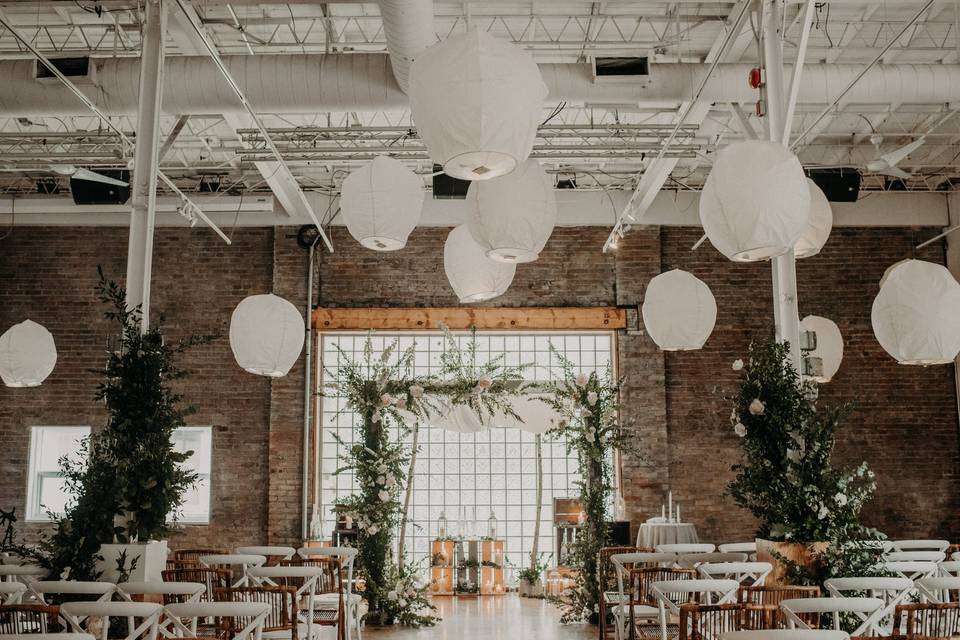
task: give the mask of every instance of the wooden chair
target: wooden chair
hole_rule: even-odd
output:
[[[229,602],[191,602],[171,605],[168,609],[169,616],[164,627],[164,637],[191,638],[198,640],[241,640],[260,639],[264,623],[270,612],[270,605],[263,603],[243,602],[239,603]],[[207,626],[214,631],[202,636],[201,621],[213,621]]]
[[[720,640],[721,634],[739,631],[743,628],[743,605],[731,603],[713,605],[693,604],[685,604],[680,606],[679,629],[679,640]]]
[[[197,567],[200,566],[199,561],[189,560],[168,559],[165,561],[165,569],[170,570],[176,569]]]
[[[821,596],[821,589],[816,586],[782,585],[755,585],[741,587],[738,591],[738,603],[745,605],[743,625],[745,629],[761,630],[766,629],[785,629],[787,625],[782,612],[779,607],[781,601],[789,599],[795,599]],[[803,614],[808,626],[815,627],[819,621],[819,616]]]
[[[267,559],[262,566],[279,566],[280,562],[291,559],[296,553],[296,549],[292,547],[282,546],[247,546],[243,547],[238,547],[235,551],[236,554],[249,555],[261,555]]]
[[[352,621],[347,613],[347,604],[342,566],[339,558],[332,556],[315,556],[308,558],[295,558],[281,562],[281,567],[312,568],[320,572],[316,584],[316,594],[313,600],[312,619],[314,625],[337,627],[337,638],[341,639],[346,637],[348,627]],[[286,582],[281,584],[301,588],[302,585]]]
[[[324,558],[331,558],[337,561],[337,588],[343,591],[339,594],[333,592],[320,594],[315,600],[316,607],[322,610],[329,610],[339,607],[340,602],[345,602],[345,613],[347,621],[342,627],[345,631],[345,640],[362,640],[362,607],[363,599],[361,595],[353,592],[354,576],[354,564],[358,553],[356,548],[346,547],[301,547],[297,552],[300,557],[306,560],[314,560]]]
[[[102,630],[100,634],[100,640],[120,637],[110,632],[110,619],[117,619],[126,621],[126,629],[117,624],[117,627],[126,631],[126,635],[122,636],[123,640],[157,640],[160,616],[163,610],[162,606],[156,603],[147,603],[99,601],[95,602],[66,602],[60,608],[60,613],[74,632],[84,632],[84,621],[95,618],[102,619]]]
[[[42,633],[51,633],[64,630],[66,626],[59,617],[59,607],[43,604],[12,604],[0,606],[0,634],[24,635]]]
[[[617,588],[616,571],[611,561],[612,555],[652,551],[633,546],[614,546],[601,548],[598,554],[598,578],[600,598],[600,609],[599,613],[600,623],[600,640],[605,640],[607,636],[610,606],[619,602],[619,593]]]
[[[298,607],[297,588],[285,586],[261,586],[257,587],[234,587],[216,590],[215,596],[218,601],[237,603],[264,603],[270,605],[270,610],[264,622],[263,633],[272,638],[281,638],[285,640],[300,640],[302,631],[298,613]]]
[[[900,605],[896,607],[895,617],[894,634],[903,636],[909,639],[924,637],[933,638],[950,638],[960,635],[960,603],[951,602],[949,603],[928,603]]]
[[[192,548],[190,549],[181,549],[173,552],[173,560],[178,561],[190,561],[200,565],[200,556],[207,555],[224,554],[229,553],[228,550],[220,548]]]
[[[164,582],[197,583],[203,584],[206,590],[200,600],[205,601],[212,601],[216,590],[230,587],[231,571],[197,566],[195,567],[161,571],[161,576]]]
[[[642,567],[630,569],[629,582],[628,600],[626,604],[628,624],[628,633],[631,640],[637,637],[655,637],[662,638],[663,625],[658,621],[661,616],[659,605],[652,587],[654,583],[682,580],[692,580],[697,577],[696,570],[658,567]],[[665,623],[667,638],[676,638],[679,634],[678,624]],[[674,601],[674,605],[693,603],[692,595],[687,593],[684,599]]]

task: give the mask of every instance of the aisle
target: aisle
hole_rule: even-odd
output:
[[[429,638],[439,640],[584,640],[597,637],[596,628],[585,624],[563,625],[559,623],[559,612],[556,607],[542,600],[521,598],[514,593],[498,597],[471,598],[435,597],[434,601],[443,619],[436,627],[417,630],[402,628],[380,629],[366,628],[362,637],[380,640],[408,640]]]

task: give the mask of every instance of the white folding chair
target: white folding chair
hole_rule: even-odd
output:
[[[715,545],[704,543],[677,543],[675,544],[662,544],[655,547],[655,552],[666,553],[686,554],[705,553],[710,553],[715,551]]]
[[[751,542],[733,543],[726,543],[718,546],[718,551],[726,553],[744,553],[748,554],[748,560],[753,562],[756,558],[757,548],[756,541]]]
[[[87,581],[34,581],[28,584],[28,589],[41,603],[53,605],[47,599],[51,594],[65,596],[77,595],[90,596],[97,596],[96,602],[105,602],[111,600],[116,590],[116,585],[107,582]]]
[[[773,569],[772,564],[765,562],[754,562],[736,561],[734,562],[704,563],[697,566],[698,573],[706,579],[733,579],[743,586],[762,586],[766,577]]]
[[[690,568],[695,569],[700,565],[706,563],[743,562],[747,561],[747,554],[735,552],[708,552],[704,553],[690,553],[678,554],[677,561],[677,566],[684,568]]]
[[[22,596],[26,589],[24,584],[17,582],[0,582],[0,604],[5,605],[12,604],[16,604],[20,602]]]
[[[913,561],[922,562],[933,562],[938,563],[945,560],[945,553],[937,551],[891,551],[884,554],[884,560],[888,562],[909,562]]]
[[[925,561],[887,561],[882,564],[884,569],[900,577],[908,578],[914,580],[922,578],[935,576],[939,570],[939,564],[935,562]]]
[[[196,637],[198,620],[212,618],[219,620],[232,617],[235,623],[233,627],[233,640],[260,640],[265,620],[272,610],[270,604],[255,602],[197,602],[168,605],[167,609],[169,616],[168,631],[175,637]]]
[[[258,555],[265,556],[268,560],[267,564],[275,564],[277,560],[288,560],[296,554],[296,548],[285,546],[244,546],[235,549],[235,554],[248,555]]]
[[[259,585],[272,586],[293,586],[297,587],[296,598],[303,608],[297,612],[303,618],[298,626],[298,636],[309,640],[320,633],[320,627],[314,624],[314,614],[318,583],[323,575],[323,569],[309,566],[278,566],[274,567],[253,567],[249,569],[249,575],[252,581]],[[293,585],[286,584],[289,579],[293,579],[301,584]],[[346,620],[338,620],[338,624],[346,624]],[[345,605],[342,610],[346,610]]]
[[[199,560],[202,565],[213,568],[220,568],[229,569],[234,575],[235,580],[231,587],[245,587],[249,585],[248,569],[251,567],[261,566],[265,564],[267,560],[265,556],[256,554],[211,554],[200,556]]]
[[[667,627],[669,615],[680,616],[680,605],[691,598],[702,604],[720,604],[736,602],[737,592],[740,585],[736,580],[710,579],[693,579],[691,580],[677,580],[659,581],[651,583],[651,591],[657,603],[661,630],[661,640],[668,640]]]
[[[357,549],[349,547],[301,547],[296,553],[304,559],[320,556],[337,558],[340,562],[341,569],[346,575],[344,582],[344,590],[345,608],[348,620],[345,626],[345,640],[351,640],[351,630],[355,631],[357,640],[361,640],[362,634],[362,619],[361,606],[364,599],[358,594],[353,593],[353,571],[355,559],[358,553]],[[321,594],[315,598],[315,607],[325,609],[338,605],[338,594]]]
[[[103,621],[100,639],[105,640],[109,637],[110,618],[141,619],[140,624],[135,626],[129,625],[123,640],[156,640],[158,636],[158,627],[160,615],[163,610],[162,606],[156,603],[108,602],[67,602],[60,606],[61,615],[75,632],[84,632],[81,621],[94,617],[99,617]]]
[[[840,630],[841,617],[843,613],[863,614],[868,618],[849,634],[853,636],[865,635],[866,630],[872,627],[873,620],[871,615],[881,609],[885,603],[878,598],[856,597],[819,597],[813,598],[787,599],[780,602],[780,608],[784,615],[789,628],[809,629],[808,624],[798,616],[805,614],[831,614],[833,619],[833,625],[834,630]]]
[[[869,616],[871,625],[868,631],[872,635],[889,635],[895,623],[894,617],[896,606],[904,603],[911,597],[914,591],[914,584],[911,580],[901,577],[846,577],[827,579],[824,584],[828,593],[832,596],[842,598],[848,595],[866,593],[869,597],[878,598],[883,601],[883,606],[878,610]],[[863,622],[867,622],[868,616],[858,612],[853,613]]]
[[[951,560],[956,561],[960,561],[960,551],[951,554]]]
[[[616,596],[608,602],[615,619],[615,633],[617,640],[622,640],[623,630],[626,625],[631,612],[629,607],[624,606],[630,599],[625,590],[625,579],[628,579],[630,569],[638,565],[652,567],[671,567],[677,562],[677,555],[672,553],[640,552],[616,554],[609,557],[616,572],[618,589]],[[653,619],[658,618],[660,610],[656,607],[636,604],[632,606],[634,619]]]
[[[6,564],[0,565],[0,580],[7,582],[16,582],[27,583],[34,580],[45,578],[50,573],[47,569],[34,565]]]
[[[919,592],[920,596],[922,602],[940,603],[955,602],[960,601],[960,577],[951,576],[947,577],[941,576],[918,579],[915,584]]]
[[[960,560],[947,560],[940,563],[938,568],[941,576],[948,577],[960,577]]]
[[[775,630],[753,630],[732,632],[721,634],[720,640],[848,640],[850,636],[846,632],[833,630],[786,629],[779,629]]]
[[[928,539],[911,539],[909,540],[893,540],[885,542],[885,549],[888,551],[898,552],[911,551],[931,551],[946,552],[950,545],[950,542],[946,540]]]

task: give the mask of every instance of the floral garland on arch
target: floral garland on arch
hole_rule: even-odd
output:
[[[550,385],[550,393],[544,399],[561,417],[557,425],[547,432],[547,437],[565,440],[568,452],[576,452],[581,478],[577,483],[580,501],[585,515],[583,525],[570,551],[569,564],[578,570],[575,586],[554,600],[562,609],[561,623],[598,619],[601,593],[598,580],[598,558],[600,550],[608,541],[608,510],[614,489],[612,452],[616,449],[623,451],[636,451],[629,432],[619,416],[619,386],[608,369],[602,372],[576,373],[573,364],[550,344],[551,354],[560,364],[562,378]]]
[[[478,363],[475,333],[463,349],[444,326],[445,349],[440,358],[440,372],[435,376],[414,375],[414,346],[399,352],[396,339],[375,358],[372,334],[368,334],[361,359],[357,361],[338,347],[338,367],[326,372],[331,381],[322,395],[344,397],[347,410],[356,413],[360,419],[358,442],[351,445],[332,434],[345,452],[338,472],[353,471],[359,487],[358,493],[338,500],[335,511],[357,529],[358,573],[363,578],[363,593],[368,603],[367,621],[373,624],[399,623],[417,627],[434,625],[439,619],[427,597],[428,585],[419,580],[414,567],[398,564],[393,554],[393,538],[404,514],[400,497],[407,479],[405,472],[414,450],[405,442],[411,431],[408,423],[447,411],[454,405],[467,405],[483,419],[499,415],[516,416],[509,398],[523,391],[522,367],[506,366],[502,356]]]

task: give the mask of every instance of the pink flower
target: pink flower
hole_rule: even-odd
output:
[[[754,399],[749,406],[749,412],[753,415],[763,415],[765,412],[765,405],[762,401],[758,399]]]
[[[479,389],[484,390],[488,389],[493,385],[493,380],[487,375],[483,375],[478,379],[477,386]]]
[[[387,406],[391,405],[394,401],[393,397],[389,393],[385,393],[381,395],[380,399],[383,406]]]
[[[584,387],[588,384],[589,380],[589,375],[585,373],[580,373],[576,375],[575,380],[576,385],[580,387]]]

